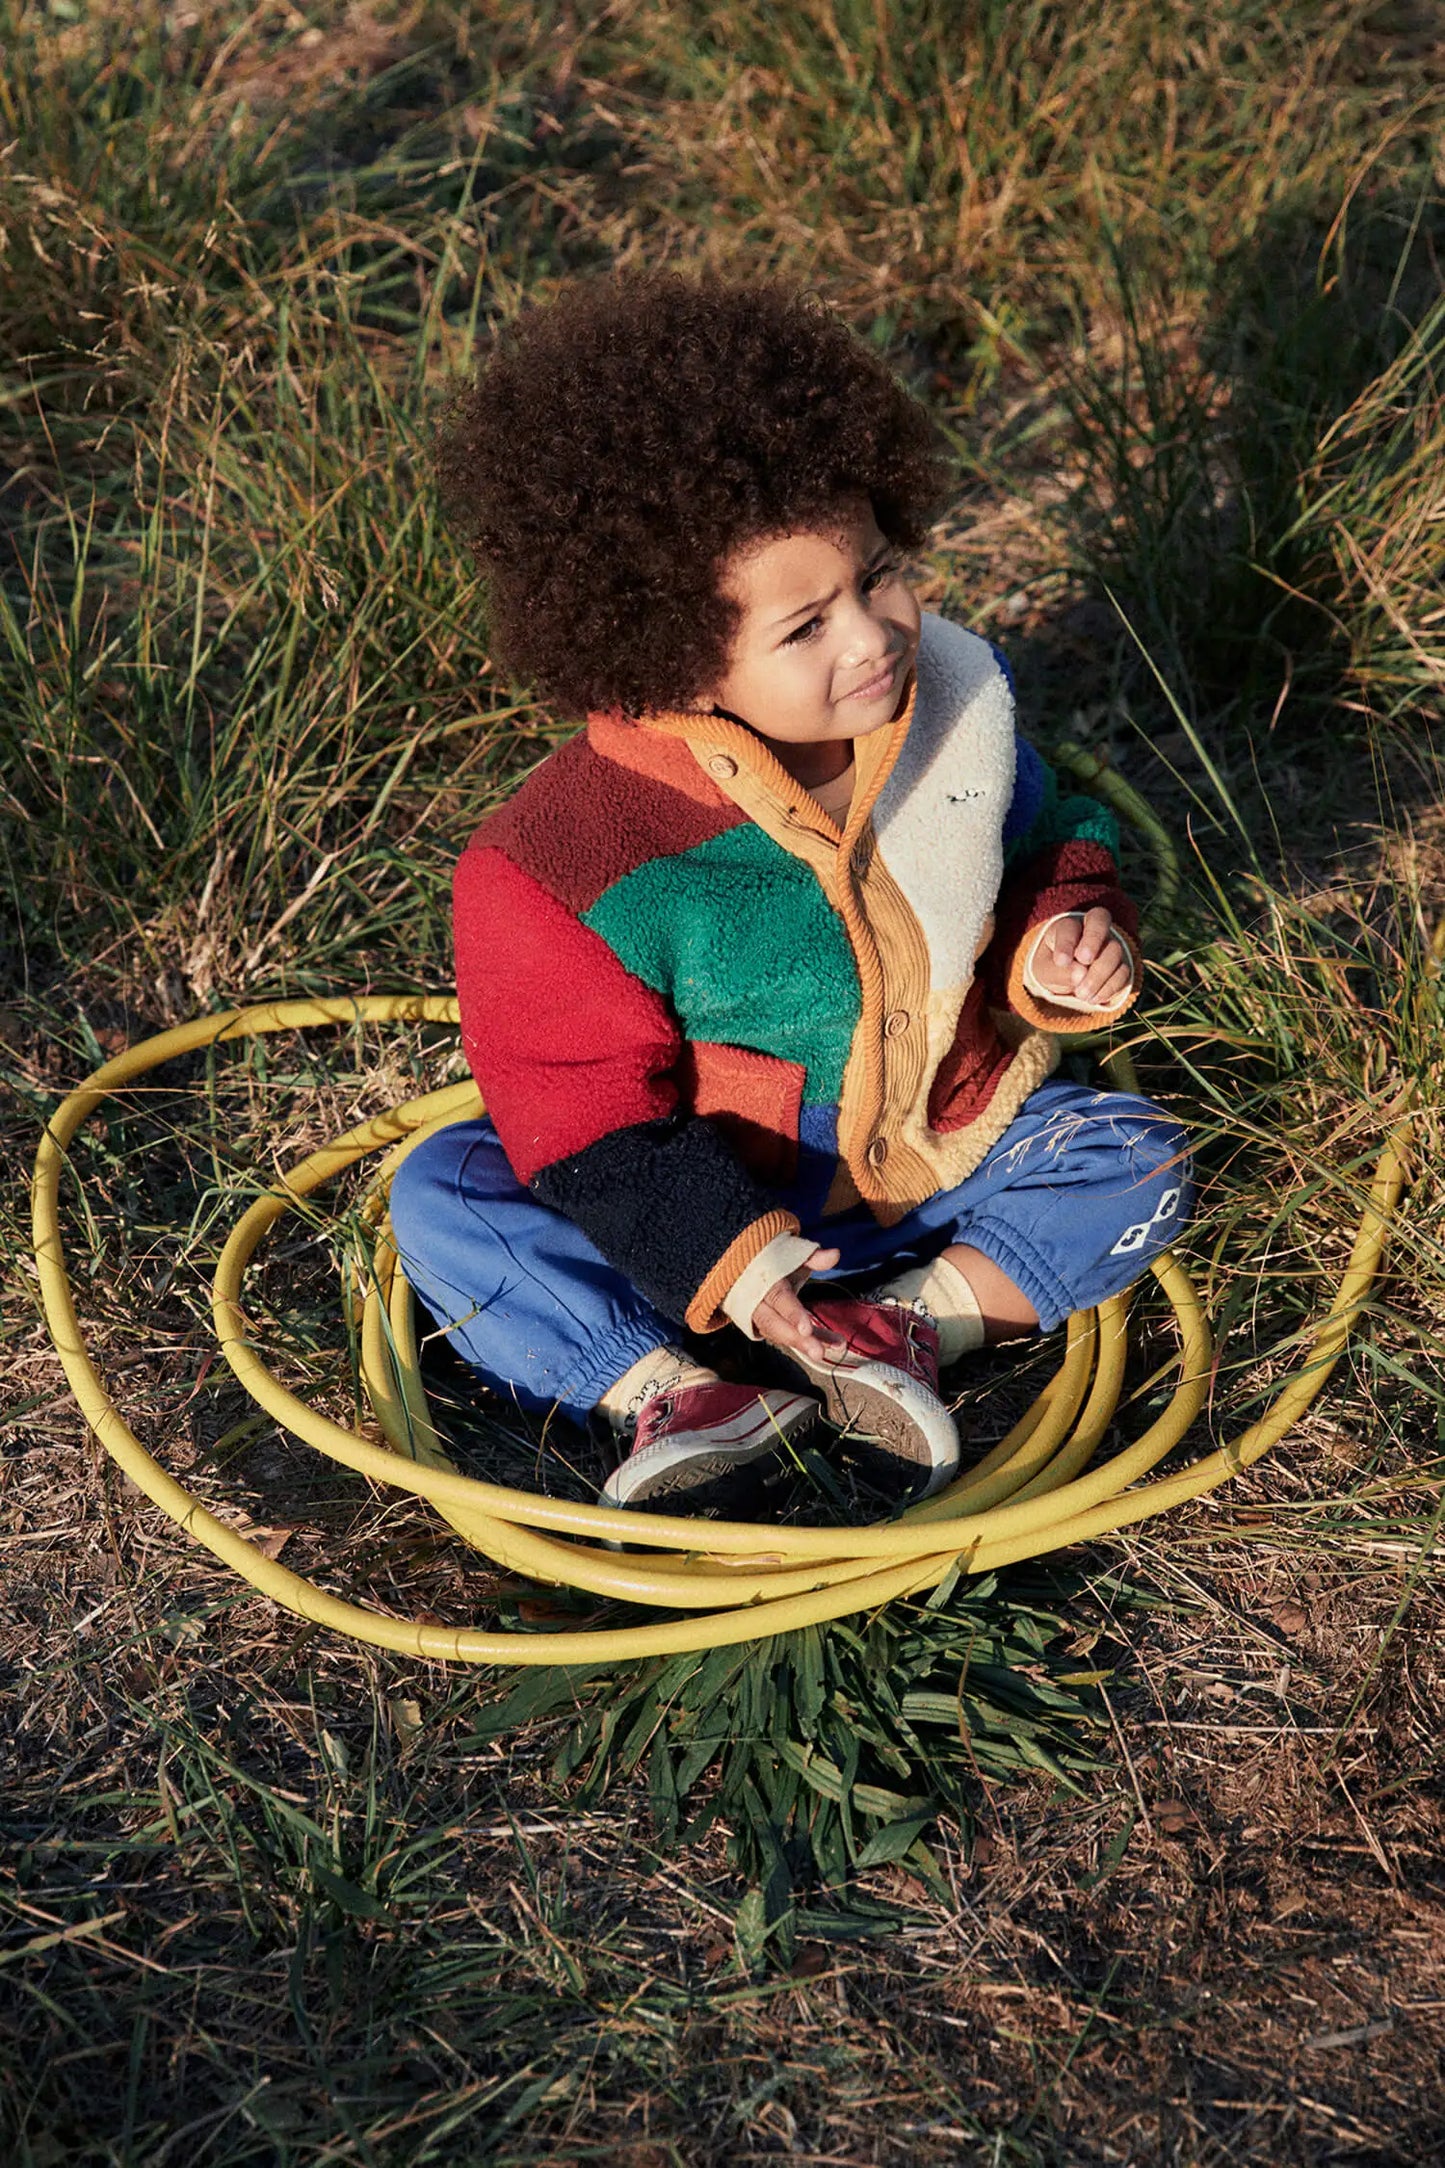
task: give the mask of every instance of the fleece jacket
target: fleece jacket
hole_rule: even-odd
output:
[[[1109,1018],[1064,1009],[1028,987],[1025,968],[1039,929],[1058,914],[1106,907],[1140,977],[1135,911],[1118,883],[1116,823],[1097,800],[1067,793],[1015,728],[1010,678],[988,642],[926,614],[911,684],[897,719],[855,742],[856,784],[842,829],[749,728],[719,713],[596,714],[481,825],[459,862],[454,889],[457,980],[465,1050],[512,1169],[540,1200],[567,1216],[664,1313],[704,1332],[723,1324],[727,1293],[767,1245],[800,1225],[776,1193],[810,1175],[825,1216],[864,1204],[886,1226],[973,1172],[1057,1061],[1057,1034],[1095,1029]]]

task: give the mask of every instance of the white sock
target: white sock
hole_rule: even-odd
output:
[[[942,1253],[926,1265],[901,1273],[874,1291],[874,1300],[883,1297],[923,1305],[938,1327],[940,1367],[945,1367],[984,1346],[986,1338],[985,1322],[973,1288],[964,1274]]]
[[[630,1367],[598,1400],[596,1408],[614,1430],[625,1435],[635,1430],[638,1416],[646,1402],[658,1392],[717,1380],[717,1373],[695,1361],[685,1349],[665,1344],[653,1349]]]

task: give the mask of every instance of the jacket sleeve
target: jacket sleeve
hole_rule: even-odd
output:
[[[576,1223],[602,1254],[666,1315],[704,1332],[727,1322],[720,1304],[735,1280],[776,1235],[798,1231],[798,1223],[744,1168],[712,1123],[681,1108],[676,1074],[684,1043],[676,1019],[664,998],[625,968],[606,943],[500,850],[473,844],[458,866],[453,895],[457,976],[464,1049],[501,1142],[516,1175],[544,1203]]]
[[[1117,863],[1118,827],[1113,812],[1094,798],[1062,789],[1058,777],[1026,740],[1018,737],[1014,796],[1004,827],[1004,870],[996,912],[996,930],[985,960],[986,991],[992,1005],[1013,1011],[1034,1027],[1057,1033],[1077,1033],[1100,1029],[1123,1014],[1137,996],[1142,976],[1137,910],[1120,885]],[[1134,981],[1127,999],[1108,1010],[1080,1012],[1028,991],[1024,975],[1041,928],[1060,914],[1086,911],[1098,905],[1107,909],[1130,955]]]

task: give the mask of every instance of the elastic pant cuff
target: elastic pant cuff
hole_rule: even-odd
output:
[[[636,1363],[659,1346],[680,1340],[679,1330],[639,1320],[590,1349],[588,1361],[577,1365],[561,1382],[557,1394],[558,1404],[583,1425],[603,1394]]]
[[[1039,1256],[1021,1241],[1015,1230],[993,1221],[972,1221],[954,1231],[953,1241],[976,1248],[1013,1281],[1037,1312],[1040,1332],[1051,1332],[1078,1308],[1088,1306],[1088,1299],[1075,1296]]]

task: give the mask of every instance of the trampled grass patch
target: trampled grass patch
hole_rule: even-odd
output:
[[[7,1754],[0,2049],[6,2155],[26,2164],[707,2162],[1426,2161],[1439,2156],[1441,1331],[1440,990],[1427,939],[1441,912],[1441,197],[1445,32],[1436,6],[1284,0],[952,7],[943,0],[620,0],[597,10],[465,0],[387,6],[0,0],[0,837],[10,909],[1,927],[7,1456],[0,1474]],[[185,1013],[275,994],[446,986],[446,879],[465,834],[563,728],[493,669],[472,573],[438,519],[425,473],[431,415],[486,328],[566,277],[622,259],[782,268],[809,280],[898,358],[953,433],[961,486],[921,570],[926,596],[1009,647],[1037,739],[1080,745],[1143,789],[1181,848],[1181,896],[1153,937],[1154,1001],[1129,1034],[1147,1082],[1187,1113],[1208,1182],[1188,1252],[1223,1332],[1209,1426],[1231,1436],[1279,1382],[1340,1263],[1382,1128],[1407,1085],[1422,1107],[1411,1193],[1353,1356],[1294,1442],[1217,1498],[1077,1557],[1048,1588],[1008,1575],[942,1621],[889,1620],[912,1673],[870,1683],[875,1627],[715,1675],[632,1672],[614,1695],[546,1673],[507,1711],[505,1683],[346,1649],[232,1585],[131,1494],[89,1444],[35,1318],[22,1191],[39,1120],[94,1061]],[[128,1416],[202,1495],[297,1564],[398,1610],[525,1619],[536,1594],[483,1567],[427,1515],[313,1459],[254,1413],[207,1359],[204,1273],[233,1205],[290,1153],[446,1073],[453,1047],[425,1033],[199,1060],[93,1124],[78,1149],[94,1210],[73,1220],[87,1322]],[[255,1290],[260,1318],[299,1385],[352,1414],[334,1225],[317,1220],[281,1246]],[[1145,1321],[1122,1421],[1144,1422],[1166,1352]],[[1002,1368],[959,1386],[981,1429],[1025,1386]],[[535,1437],[482,1406],[472,1447],[538,1461]],[[831,1775],[891,1803],[845,1827]]]

